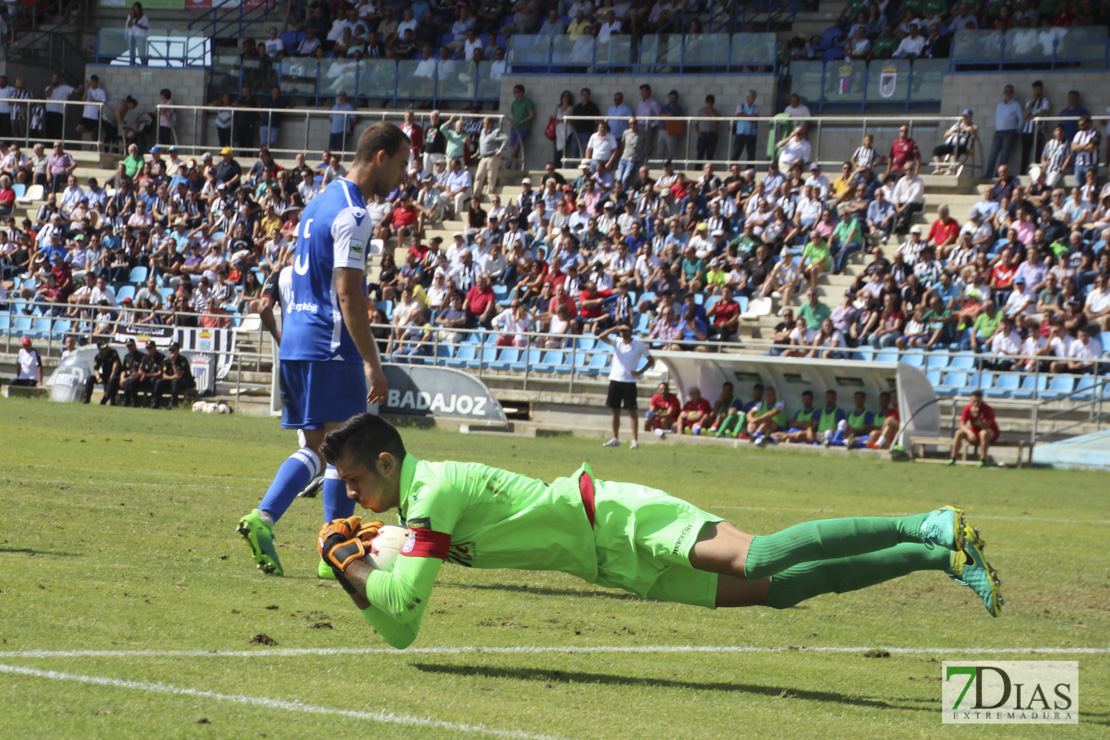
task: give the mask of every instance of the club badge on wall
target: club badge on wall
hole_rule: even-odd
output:
[[[883,98],[890,98],[895,94],[897,83],[897,68],[893,66],[886,66],[881,69],[879,88],[879,92]]]

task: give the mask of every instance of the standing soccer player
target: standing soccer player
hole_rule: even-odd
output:
[[[773,534],[755,536],[662,491],[634,484],[600,480],[584,465],[570,477],[547,482],[472,462],[423,462],[407,452],[397,430],[378,416],[362,413],[328,435],[322,451],[347,483],[350,497],[377,513],[396,507],[411,534],[389,572],[371,568],[363,556],[381,524],[354,517],[327,523],[318,534],[318,549],[367,621],[394,647],[405,648],[415,640],[440,568],[446,560],[473,567],[561,571],[602,586],[622,589],[641,596],[711,608],[761,606],[784,609],[821,594],[854,591],[921,570],[941,571],[973,590],[993,617],[1001,614],[1000,580],[983,557],[980,534],[965,523],[963,510],[950,506],[906,517],[856,517],[805,522]]]
[[[274,544],[273,527],[300,491],[317,475],[324,463],[320,451],[326,432],[366,409],[366,404],[383,400],[388,386],[370,326],[364,289],[366,258],[375,224],[366,207],[367,198],[389,195],[406,168],[411,143],[397,125],[382,122],[369,127],[359,138],[354,162],[348,175],[337,179],[307,205],[301,219],[289,285],[290,298],[284,310],[280,347],[279,373],[283,405],[282,428],[300,430],[304,445],[283,463],[257,509],[240,519],[237,530],[245,539],[258,568],[269,574],[284,574]],[[351,515],[354,507],[335,468],[329,465],[324,474],[323,495],[325,522]],[[332,577],[330,568],[322,564],[317,573],[322,577]]]

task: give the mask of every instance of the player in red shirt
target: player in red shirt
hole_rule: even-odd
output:
[[[661,435],[665,432],[675,430],[675,423],[680,410],[680,402],[676,395],[670,392],[668,383],[664,381],[659,383],[656,394],[651,397],[648,411],[645,416],[645,431],[654,431]]]
[[[888,160],[887,173],[902,173],[909,162],[914,161],[920,163],[921,157],[917,144],[909,135],[909,124],[904,124],[900,127],[898,138],[893,142]]]
[[[980,450],[978,467],[985,467],[988,456],[989,445],[997,440],[1000,434],[993,409],[983,401],[983,393],[977,390],[972,393],[972,400],[964,408],[961,415],[961,424],[954,438],[948,465],[954,465],[963,442],[973,445],[979,444]]]
[[[679,416],[678,433],[683,434],[696,425],[700,425],[708,416],[712,410],[711,406],[707,399],[703,398],[697,386],[690,386],[689,391],[689,400],[685,403]]]

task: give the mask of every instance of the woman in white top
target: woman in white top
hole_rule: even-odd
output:
[[[499,347],[507,347],[526,348],[528,344],[528,339],[525,333],[529,331],[531,323],[530,315],[518,299],[513,299],[509,308],[503,311],[492,319],[491,324],[494,328],[502,332],[495,343]]]
[[[567,141],[568,125],[564,120],[566,116],[571,115],[573,111],[573,96],[569,90],[564,90],[561,94],[559,104],[556,109],[555,114],[556,125],[555,129],[554,150],[555,148],[554,160],[557,167],[562,166]]]
[[[150,22],[141,3],[135,2],[126,20],[126,35],[128,39],[130,54],[130,66],[136,66],[136,57],[140,56],[147,59],[146,40],[150,30]]]

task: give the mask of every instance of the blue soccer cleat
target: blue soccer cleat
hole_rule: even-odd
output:
[[[945,571],[953,580],[972,589],[981,600],[988,611],[993,617],[998,617],[1001,613],[1004,600],[1001,595],[1001,581],[998,574],[983,557],[981,547],[976,543],[973,530],[965,526],[966,546],[961,550],[953,551],[950,568]]]
[[[963,549],[966,540],[964,532],[966,524],[963,509],[951,505],[947,505],[931,512],[920,527],[920,535],[921,543],[930,549],[939,546],[955,551]]]

